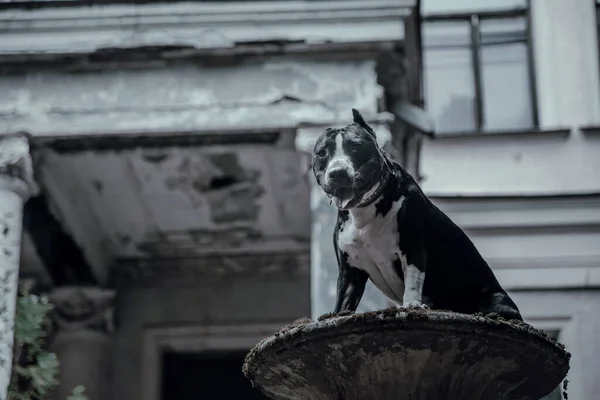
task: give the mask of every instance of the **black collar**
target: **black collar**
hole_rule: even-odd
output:
[[[361,208],[369,205],[375,201],[384,191],[390,179],[391,174],[388,170],[387,166],[385,166],[380,177],[380,182],[377,190],[367,197],[363,199],[356,207]]]

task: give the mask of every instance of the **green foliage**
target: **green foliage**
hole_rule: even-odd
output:
[[[17,305],[14,328],[14,336],[13,367],[8,396],[9,400],[45,400],[58,383],[58,373],[59,363],[56,355],[45,350],[46,336],[51,324],[49,315],[53,308],[46,297],[36,295],[20,290],[17,300]]]
[[[88,399],[85,395],[85,389],[84,387],[80,385],[81,386],[76,386],[73,390],[72,395],[68,396],[66,400],[88,400]]]
[[[58,384],[59,361],[56,354],[46,351],[47,335],[51,328],[50,314],[54,308],[47,298],[29,293],[21,288],[17,301],[14,330],[13,365],[11,380],[8,393],[8,400],[46,400]],[[77,386],[67,400],[87,400],[82,386]]]

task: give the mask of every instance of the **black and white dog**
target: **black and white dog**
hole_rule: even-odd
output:
[[[368,279],[391,300],[405,307],[427,307],[469,314],[480,313],[496,313],[505,318],[523,320],[517,306],[498,282],[492,271],[466,234],[427,198],[411,175],[381,150],[376,141],[376,135],[357,110],[353,110],[354,123],[342,128],[328,128],[317,140],[314,147],[312,168],[318,183],[339,209],[334,234],[334,245],[339,267],[335,312],[357,310]]]

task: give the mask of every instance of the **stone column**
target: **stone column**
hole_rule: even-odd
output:
[[[333,231],[337,216],[337,210],[330,202],[318,185],[309,166],[313,147],[317,137],[326,129],[322,128],[303,128],[298,131],[296,139],[296,148],[307,155],[305,165],[311,184],[311,316],[315,319],[322,314],[332,312],[335,304],[338,270],[337,262],[333,249]],[[390,304],[389,300],[369,281],[358,309],[361,312],[387,308]],[[391,134],[387,124],[372,125],[376,132],[379,145],[383,146],[391,140]]]
[[[113,291],[92,287],[62,287],[54,290],[49,297],[55,307],[54,318],[57,330],[51,344],[51,350],[57,354],[60,364],[59,379],[60,383],[55,395],[57,400],[64,400],[69,396],[74,388],[80,385],[84,387],[86,396],[91,400],[103,400],[110,399],[112,395],[112,344],[110,334],[112,330],[112,306],[115,295]]]
[[[0,400],[7,399],[7,390],[10,380],[12,364],[14,332],[13,332],[18,286],[22,231],[22,220],[23,206],[26,199],[37,191],[37,186],[34,184],[28,139],[22,135],[0,136],[0,285],[1,289],[0,296]]]

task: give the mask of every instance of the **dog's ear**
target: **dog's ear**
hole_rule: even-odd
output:
[[[353,108],[352,111],[353,117],[353,121],[375,137],[376,137],[376,135],[373,129],[365,122],[363,117],[362,116],[359,111]]]

